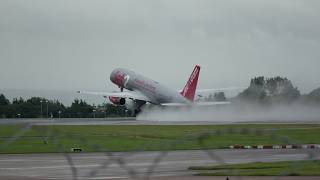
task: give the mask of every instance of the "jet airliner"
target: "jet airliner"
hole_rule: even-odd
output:
[[[228,104],[228,102],[204,102],[202,103],[194,101],[197,89],[197,86],[200,73],[200,66],[196,65],[189,78],[183,90],[179,91],[170,88],[163,85],[158,82],[130,70],[122,68],[118,68],[112,71],[110,78],[111,82],[112,82],[120,88],[121,92],[113,92],[109,93],[101,92],[93,92],[79,91],[77,93],[102,95],[107,98],[115,105],[125,106],[128,109],[132,110],[135,114],[140,112],[141,108],[146,104],[150,104],[164,106],[186,106],[203,105],[207,105]],[[125,88],[128,91],[124,91]]]

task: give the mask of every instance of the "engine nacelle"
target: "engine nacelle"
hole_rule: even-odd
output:
[[[109,99],[112,104],[116,105],[120,105],[120,99],[122,98],[109,96]]]
[[[119,103],[119,105],[123,105],[122,106],[126,104],[126,99],[124,98],[120,98]]]
[[[109,100],[115,105],[125,106],[127,109],[131,110],[135,110],[136,106],[136,104],[134,100],[130,99],[123,98],[117,97],[109,97]]]

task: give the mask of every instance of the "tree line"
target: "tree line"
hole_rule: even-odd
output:
[[[33,97],[29,99],[25,100],[22,98],[14,98],[11,103],[3,94],[0,94],[0,118],[92,118],[115,117],[122,117],[127,116],[132,114],[123,107],[116,107],[110,104],[104,104],[97,106],[88,104],[83,100],[75,99],[72,103],[70,107],[67,107],[57,100],[51,100],[39,97]]]
[[[314,90],[308,94],[301,94],[297,87],[295,87],[289,79],[277,76],[272,78],[266,78],[262,76],[251,79],[249,87],[239,94],[237,97],[233,98],[233,100],[240,102],[254,103],[262,105],[286,105],[293,104],[314,105],[320,105],[320,88]]]

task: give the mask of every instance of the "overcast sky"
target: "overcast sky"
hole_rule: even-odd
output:
[[[203,66],[198,88],[220,88],[234,86],[247,86],[251,77],[262,75],[270,77],[278,75],[288,77],[303,92],[308,92],[320,86],[320,0],[250,0],[223,0],[219,1],[209,0],[180,1],[166,0],[155,1],[151,0],[139,1],[125,0],[89,0],[85,1],[75,0],[0,0],[0,88],[30,89],[83,90],[115,90],[116,88],[109,80],[109,75],[113,68],[122,67],[131,69],[176,89],[183,88],[195,64]]]

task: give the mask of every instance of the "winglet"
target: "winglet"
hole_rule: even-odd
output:
[[[194,98],[197,87],[198,80],[200,72],[201,67],[198,65],[196,65],[190,77],[181,94],[183,96],[189,100],[193,102],[194,100]]]

